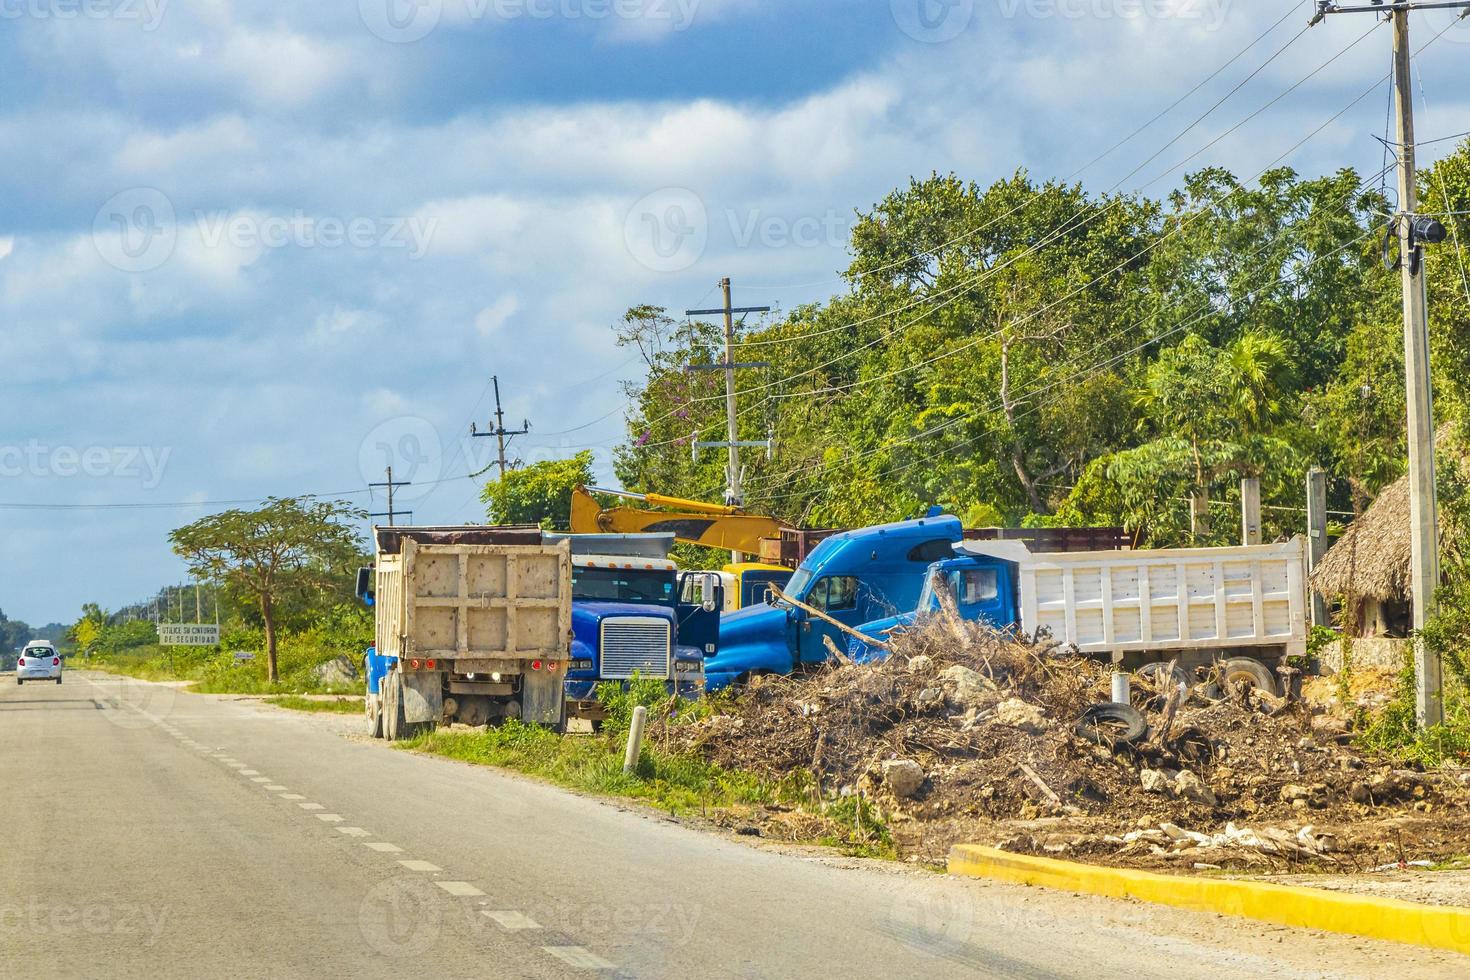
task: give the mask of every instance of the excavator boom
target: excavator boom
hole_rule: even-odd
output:
[[[746,513],[738,508],[716,505],[653,494],[640,495],[578,486],[573,492],[571,512],[572,533],[674,533],[679,542],[756,555],[760,553],[761,538],[778,537],[785,525],[774,518]],[[603,509],[593,494],[593,490],[670,508],[669,513],[624,507]]]

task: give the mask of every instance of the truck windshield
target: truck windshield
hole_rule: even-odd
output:
[[[573,567],[572,591],[574,599],[674,605],[676,601],[675,576],[672,571]]]
[[[804,567],[799,567],[792,576],[783,592],[794,599],[805,601],[805,592],[812,579],[812,572]]]

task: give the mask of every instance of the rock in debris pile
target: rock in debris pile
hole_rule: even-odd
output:
[[[1470,840],[1464,784],[1444,774],[1418,772],[1354,749],[1343,723],[1296,699],[1276,699],[1243,687],[1135,688],[1134,703],[1148,725],[1143,737],[1128,740],[1121,729],[1077,726],[1087,707],[1109,701],[1111,668],[1060,648],[1020,642],[942,613],[891,639],[892,654],[876,663],[838,662],[801,677],[759,677],[735,696],[717,701],[718,713],[691,723],[668,722],[661,740],[719,765],[779,779],[808,772],[817,798],[832,801],[859,793],[877,807],[903,855],[938,864],[954,842],[986,843],[1021,851],[1144,866],[1295,865],[1304,862],[1354,869],[1433,853],[1464,853]]]

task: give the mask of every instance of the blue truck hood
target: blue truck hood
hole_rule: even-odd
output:
[[[722,615],[720,621],[720,649],[724,650],[728,644],[736,644],[775,639],[785,643],[787,610],[767,603],[759,603],[739,610]]]
[[[711,690],[739,675],[751,672],[789,672],[792,663],[787,641],[787,610],[764,602],[721,616],[717,653],[705,660],[706,675],[716,674],[718,679],[711,678]]]

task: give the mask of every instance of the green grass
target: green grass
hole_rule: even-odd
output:
[[[1365,712],[1358,720],[1358,742],[1363,748],[1432,769],[1448,766],[1462,767],[1470,763],[1470,701],[1460,683],[1447,676],[1444,693],[1444,722],[1424,730],[1417,729],[1415,717],[1415,691],[1413,670],[1409,666],[1400,675],[1396,695],[1382,711],[1372,716]]]
[[[253,661],[236,662],[232,653],[211,648],[167,648],[149,645],[87,658],[72,658],[70,665],[154,681],[187,682],[190,690],[200,693],[245,694],[362,694],[361,685],[322,685],[312,673],[316,666],[336,656],[338,651],[329,649],[283,648],[277,657],[281,680],[273,684],[267,680],[264,654],[257,654]]]
[[[364,711],[363,699],[340,697],[330,700],[311,699],[297,695],[280,695],[266,698],[267,703],[292,710],[319,713],[360,714]]]
[[[731,771],[687,755],[668,753],[646,743],[634,773],[623,774],[623,737],[612,722],[612,733],[593,736],[563,736],[536,726],[513,722],[484,731],[434,731],[402,744],[405,748],[477,764],[506,768],[584,792],[638,800],[675,815],[682,813],[708,814],[712,809],[744,812],[771,804],[821,815],[824,830],[814,841],[857,856],[896,857],[892,839],[871,805],[848,798],[825,805],[815,804],[805,774],[778,781],[768,780],[751,773]]]

